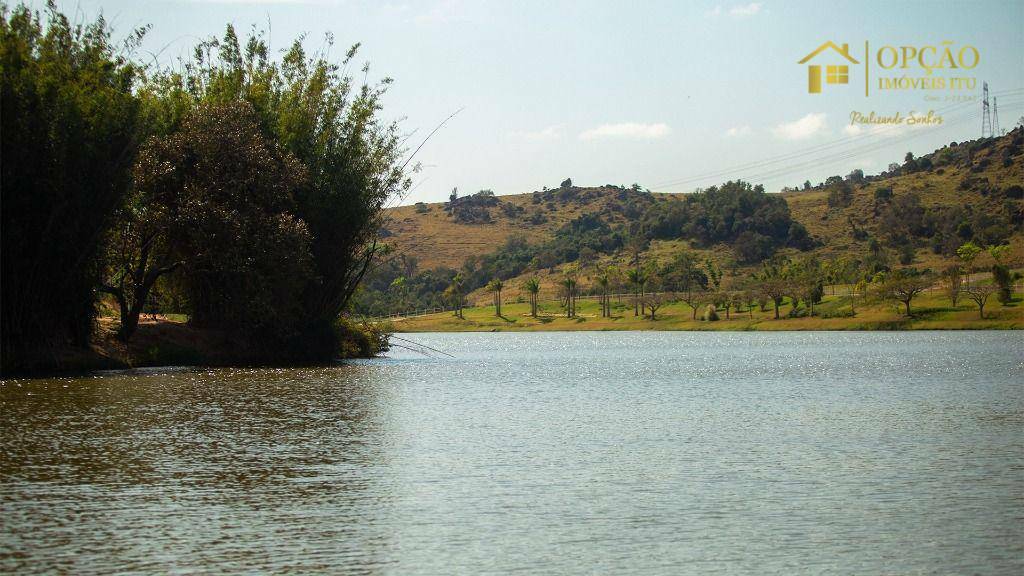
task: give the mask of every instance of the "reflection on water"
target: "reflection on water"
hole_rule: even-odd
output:
[[[0,571],[34,573],[309,571],[363,573],[665,573],[1018,573],[1024,566],[1024,345],[1018,333],[730,333],[418,334],[412,339],[455,354],[454,360],[397,351],[390,358],[317,369],[154,370],[62,379],[5,381],[0,388]]]

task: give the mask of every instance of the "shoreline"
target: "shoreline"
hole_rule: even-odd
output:
[[[780,306],[780,318],[774,319],[774,310],[770,305],[765,312],[756,307],[751,315],[746,309],[730,312],[728,320],[724,311],[718,310],[719,320],[700,320],[706,307],[700,307],[695,321],[690,307],[678,302],[659,308],[655,320],[634,316],[633,306],[625,301],[613,305],[612,317],[601,317],[598,303],[580,300],[578,317],[567,318],[557,302],[544,302],[537,317],[529,315],[529,305],[524,303],[508,303],[502,305],[503,316],[495,316],[493,306],[464,308],[465,319],[458,319],[450,312],[389,320],[393,332],[477,332],[618,331],[906,331],[929,330],[1024,330],[1024,307],[1019,293],[1005,307],[993,299],[985,308],[985,319],[979,318],[978,309],[961,301],[955,308],[944,295],[928,294],[914,300],[910,318],[888,303],[857,304],[855,314],[850,311],[849,297],[828,295],[814,308],[815,316],[808,316],[805,309],[799,308],[797,316],[791,316],[791,307],[787,302]]]

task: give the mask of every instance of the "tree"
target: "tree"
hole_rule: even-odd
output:
[[[653,291],[644,297],[647,309],[650,313],[650,320],[656,320],[656,312],[674,299],[671,293]]]
[[[313,283],[311,236],[305,223],[290,212],[296,207],[295,196],[306,183],[306,170],[292,155],[284,152],[262,135],[252,106],[243,101],[224,104],[203,104],[185,118],[180,128],[169,136],[151,139],[141,150],[135,172],[136,194],[140,205],[126,221],[126,232],[118,235],[120,246],[129,246],[109,275],[116,281],[105,287],[131,315],[122,319],[122,332],[129,337],[153,280],[173,267],[183,265],[184,283],[191,306],[190,322],[197,326],[213,327],[245,338],[262,357],[276,357],[304,328],[302,301],[297,297]],[[134,297],[124,288],[128,277]]]
[[[446,291],[447,295],[451,300],[453,307],[455,316],[464,320],[463,308],[464,300],[463,290],[464,286],[464,276],[460,273],[456,273],[453,277]]]
[[[885,277],[880,287],[881,293],[884,298],[891,299],[903,303],[908,317],[912,317],[911,304],[913,299],[928,288],[934,282],[934,278],[929,274],[917,272],[913,269],[903,269],[894,271]]]
[[[133,30],[122,49],[111,42],[111,33],[103,17],[84,25],[72,25],[51,1],[40,16],[22,4],[12,10],[0,6],[0,147],[3,157],[0,166],[0,291],[0,354],[3,370],[56,362],[49,349],[69,344],[85,347],[92,331],[95,308],[95,291],[103,264],[103,240],[129,188],[131,168],[143,130],[141,105],[135,93],[142,71],[124,56],[139,46],[146,29]]]
[[[831,185],[827,201],[829,208],[840,208],[849,206],[852,202],[853,196],[853,192],[850,184],[845,181],[840,181]]]
[[[788,284],[784,274],[782,264],[778,262],[764,263],[762,270],[755,278],[759,292],[773,303],[774,307],[774,317],[777,321],[780,318],[779,309],[787,292]]]
[[[1012,296],[1012,289],[1013,275],[1008,266],[997,263],[992,266],[991,270],[993,282],[997,287],[997,298],[999,302],[1005,305],[1011,302]]]
[[[709,258],[706,258],[704,265],[706,274],[709,281],[709,289],[716,291],[720,290],[722,279],[722,270],[718,265]]]
[[[972,242],[968,242],[960,246],[956,251],[957,255],[963,260],[966,266],[965,270],[966,276],[965,283],[970,284],[970,274],[973,270],[972,264],[978,255],[982,252],[982,248]]]
[[[741,312],[741,307],[745,306],[749,300],[743,290],[733,290],[728,293],[728,304],[739,313]]]
[[[501,316],[501,293],[504,287],[504,283],[499,279],[493,279],[488,283],[487,288],[488,292],[492,293],[495,310],[495,315],[499,317]]]
[[[809,315],[814,315],[814,304],[820,301],[824,293],[822,266],[815,258],[806,258],[799,261],[791,261],[784,267],[784,276],[789,280],[791,287],[789,291],[792,298],[794,312],[797,307],[797,300],[803,301],[807,306]]]
[[[998,245],[988,246],[986,250],[996,263],[997,264],[1002,264],[1002,260],[1005,255],[1010,251],[1010,247],[1007,243],[1003,245]]]
[[[454,187],[451,192],[449,196],[449,201],[444,208],[450,213],[452,212],[458,199],[458,191],[457,187]]]
[[[531,314],[535,319],[537,316],[537,303],[540,286],[540,280],[535,276],[530,278],[523,283],[523,288],[529,295],[531,310]]]
[[[611,282],[611,275],[607,269],[600,270],[595,280],[600,290],[600,299],[601,317],[608,317],[611,315],[610,308],[610,300],[609,293]]]
[[[643,290],[643,287],[646,282],[646,273],[638,267],[628,270],[626,275],[628,280],[633,287],[634,297],[634,316],[639,316]]]
[[[941,277],[946,293],[950,299],[953,306],[956,307],[962,291],[963,279],[961,267],[957,264],[952,264],[943,271]]]
[[[661,275],[665,282],[673,291],[677,293],[677,297],[691,307],[692,319],[696,320],[697,309],[704,299],[704,292],[708,288],[709,280],[706,274],[701,268],[696,258],[689,251],[680,251],[662,271]]]
[[[748,282],[747,288],[742,291],[742,304],[747,307],[748,317],[752,320],[754,307],[760,304],[760,297],[756,290],[750,288]]]
[[[270,50],[261,34],[249,38],[243,50],[233,28],[229,26],[222,39],[211,39],[198,44],[195,59],[181,70],[164,73],[153,81],[164,93],[189,103],[223,104],[247,100],[256,112],[263,132],[307,168],[308,180],[294,195],[295,207],[289,212],[304,223],[309,232],[313,274],[308,286],[290,296],[300,303],[296,324],[302,331],[278,347],[280,354],[289,354],[295,359],[323,359],[335,356],[338,348],[336,322],[378,253],[377,237],[384,220],[385,203],[408,190],[411,158],[406,155],[399,125],[381,119],[382,101],[392,80],[386,78],[375,84],[362,83],[347,72],[359,49],[355,44],[339,63],[328,61],[332,40],[311,55],[306,52],[299,38],[283,53],[279,62],[268,58]],[[175,124],[173,110],[166,123]],[[368,67],[363,66],[363,78],[368,77]]]
[[[578,283],[576,274],[574,269],[570,268],[566,273],[560,284],[562,292],[563,304],[566,310],[566,314],[567,318],[572,318],[576,316],[576,300],[578,296]]]
[[[962,291],[978,306],[979,312],[979,318],[985,319],[984,308],[989,297],[998,292],[998,287],[992,284],[986,284],[984,285],[968,286]]]

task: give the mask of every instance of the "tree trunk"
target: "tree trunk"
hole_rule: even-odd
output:
[[[911,315],[911,309],[910,305],[911,303],[910,299],[909,299],[905,301],[906,314],[909,318]]]
[[[779,301],[777,300],[773,300],[774,308],[774,317],[776,320],[780,318],[779,313]]]

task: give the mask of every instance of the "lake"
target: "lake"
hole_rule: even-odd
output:
[[[387,357],[328,367],[288,369],[154,369],[72,378],[5,381],[0,389],[0,572],[102,574],[121,572],[183,573],[318,572],[361,574],[605,574],[1019,574],[1024,568],[1024,335],[1018,332],[788,333],[582,332],[399,335],[455,356],[396,349]]]

